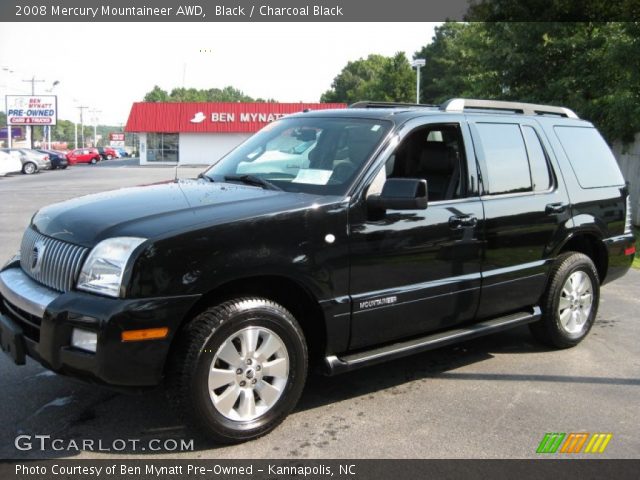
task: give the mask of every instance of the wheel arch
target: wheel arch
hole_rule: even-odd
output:
[[[324,357],[327,340],[326,326],[323,312],[318,301],[306,287],[292,278],[280,275],[260,275],[240,278],[232,280],[217,286],[202,296],[191,308],[184,317],[180,325],[180,330],[200,313],[213,305],[238,297],[262,297],[273,301],[281,305],[291,312],[298,322],[303,330],[309,351],[309,360],[314,364],[321,361]]]
[[[599,276],[600,284],[604,284],[608,269],[608,254],[607,249],[601,237],[597,232],[589,230],[573,232],[557,250],[557,255],[569,251],[573,251],[582,253],[589,257],[595,265]]]

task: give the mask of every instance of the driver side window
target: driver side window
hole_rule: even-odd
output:
[[[459,124],[444,124],[421,127],[408,134],[398,146],[372,184],[369,190],[371,194],[381,188],[387,178],[418,178],[427,180],[428,201],[437,201],[450,200],[464,197],[466,193],[466,173],[464,153],[464,146]]]

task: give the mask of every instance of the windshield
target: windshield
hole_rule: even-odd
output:
[[[239,181],[250,177],[255,185],[259,179],[285,191],[337,195],[345,193],[349,185],[390,129],[391,122],[367,119],[310,117],[284,119],[271,123],[227,155],[205,172],[206,176],[214,181]]]

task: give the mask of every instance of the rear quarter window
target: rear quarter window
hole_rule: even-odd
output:
[[[614,156],[603,138],[595,128],[589,127],[555,126],[554,129],[579,183],[582,188],[589,188],[624,185],[624,180]]]

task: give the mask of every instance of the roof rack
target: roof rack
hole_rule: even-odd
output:
[[[390,108],[405,107],[409,108],[422,107],[437,107],[437,105],[408,103],[396,102],[367,101],[360,101],[349,105],[348,109],[349,108]]]
[[[489,110],[509,112],[526,115],[542,115],[549,114],[578,119],[577,114],[568,108],[562,107],[516,102],[489,100],[455,98],[447,101],[440,105],[440,109],[447,112],[462,112],[466,110]]]

